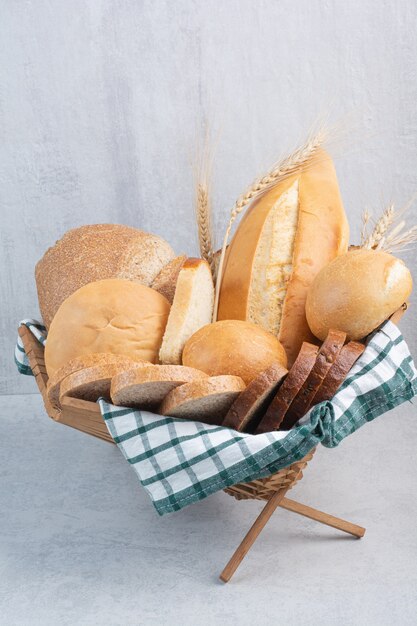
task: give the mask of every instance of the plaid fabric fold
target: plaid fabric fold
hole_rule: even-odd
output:
[[[410,400],[417,394],[417,373],[407,346],[397,326],[388,321],[370,337],[365,350],[332,400],[313,407],[291,431],[272,432],[260,435],[250,435],[219,426],[212,426],[196,421],[176,419],[142,411],[113,406],[102,399],[98,401],[109,432],[125,458],[132,467],[160,515],[178,510],[228,486],[268,476],[302,458],[320,442],[327,447],[335,447],[346,437],[368,422],[405,401]]]
[[[25,352],[21,338],[18,336],[15,348],[14,359],[19,373],[26,375],[34,375],[29,365],[28,357]],[[42,345],[45,345],[47,332],[45,326],[33,319],[25,319],[20,322],[20,326],[27,326],[32,333]]]

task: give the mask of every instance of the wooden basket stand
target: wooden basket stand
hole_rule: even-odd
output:
[[[249,483],[233,485],[223,491],[239,500],[246,499],[266,500],[265,505],[220,575],[222,582],[228,582],[278,506],[349,534],[360,539],[365,533],[365,528],[333,516],[285,497],[287,493],[302,477],[304,469],[314,454],[314,449],[302,459],[266,478],[253,481]],[[65,398],[59,411],[50,404],[46,392],[48,378],[44,361],[44,350],[26,326],[21,326],[18,331],[23,343],[32,370],[43,399],[47,413],[53,420],[84,432],[109,442],[114,443],[107,429],[97,404],[72,398]],[[407,307],[403,305],[390,319],[396,324]]]

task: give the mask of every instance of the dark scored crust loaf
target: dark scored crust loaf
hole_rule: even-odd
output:
[[[314,365],[307,379],[289,408],[281,425],[281,430],[290,430],[298,420],[305,415],[313,404],[315,395],[316,395],[327,374],[341,351],[346,339],[346,332],[335,330],[330,330],[325,340],[320,348]]]
[[[358,342],[352,341],[343,347],[335,362],[330,369],[314,399],[314,405],[324,401],[329,400],[333,397],[345,379],[351,368],[364,351],[365,346]]]
[[[278,429],[289,407],[309,375],[313,367],[317,357],[318,347],[307,342],[303,342],[299,353],[285,380],[280,387],[276,395],[256,430],[256,434],[265,433]]]
[[[221,426],[229,427],[239,431],[253,432],[265,412],[277,390],[279,385],[288,372],[280,363],[274,363],[250,382],[244,391],[240,393],[229,410]]]

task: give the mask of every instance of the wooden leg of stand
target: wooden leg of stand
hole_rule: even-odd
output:
[[[231,578],[245,556],[248,552],[262,530],[285,495],[289,488],[284,488],[279,490],[269,499],[252,526],[220,575],[220,579],[224,582],[228,582]]]
[[[311,507],[299,503],[293,500],[284,497],[279,503],[280,507],[309,518],[347,533],[360,538],[364,536],[366,529],[362,527],[325,513]]]

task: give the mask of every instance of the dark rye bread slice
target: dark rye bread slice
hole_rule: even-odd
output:
[[[330,330],[325,340],[320,348],[314,365],[304,384],[290,406],[281,424],[281,430],[290,430],[298,420],[305,415],[313,404],[314,398],[325,378],[342,349],[346,339],[346,332],[335,330]]]
[[[270,432],[278,429],[289,407],[309,375],[315,363],[318,351],[318,347],[307,342],[303,342],[299,353],[285,380],[282,384],[256,430],[255,434]]]
[[[324,401],[329,400],[333,397],[345,379],[354,364],[362,354],[365,348],[365,346],[359,342],[351,341],[343,347],[335,362],[330,369],[314,399],[313,405],[316,405]]]
[[[280,363],[274,363],[250,382],[244,391],[240,393],[230,408],[221,426],[229,427],[239,431],[253,432],[259,423],[276,392],[280,384],[288,372]]]

